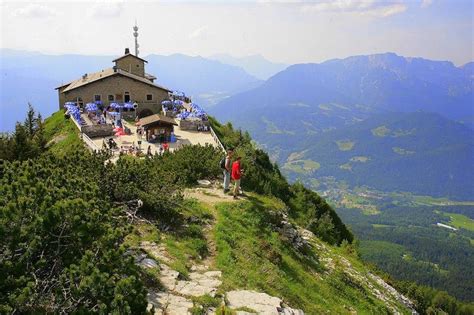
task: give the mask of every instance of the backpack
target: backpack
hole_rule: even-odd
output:
[[[220,162],[219,164],[221,169],[225,169],[226,159],[226,157],[223,157],[220,161]]]

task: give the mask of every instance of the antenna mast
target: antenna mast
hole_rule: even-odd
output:
[[[135,26],[133,27],[133,31],[134,29],[133,35],[135,39],[135,55],[138,57],[139,52],[138,47],[139,49],[138,38],[138,28],[136,20],[135,22]]]

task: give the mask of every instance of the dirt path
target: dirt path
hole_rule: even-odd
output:
[[[223,189],[213,188],[196,188],[194,189],[189,189],[184,192],[184,196],[187,198],[194,198],[198,200],[211,206],[215,205],[222,202],[237,202],[246,198],[240,195],[238,200],[234,199],[232,195],[224,194]]]

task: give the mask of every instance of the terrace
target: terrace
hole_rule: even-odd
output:
[[[109,149],[114,156],[125,154],[140,156],[148,154],[161,154],[165,151],[174,151],[185,145],[212,145],[223,149],[222,145],[210,126],[205,112],[196,104],[184,102],[174,108],[179,109],[176,114],[176,118],[157,115],[151,115],[135,121],[123,119],[121,112],[126,105],[119,104],[111,106],[111,110],[104,112],[95,104],[87,104],[83,112],[79,107],[69,101],[65,106],[67,115],[71,117],[80,131],[83,139],[92,151],[97,151],[103,149]],[[193,123],[193,128],[189,128],[189,122]],[[188,128],[180,128],[187,125]]]

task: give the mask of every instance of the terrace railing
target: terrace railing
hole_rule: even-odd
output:
[[[89,148],[90,149],[94,152],[99,152],[101,149],[93,142],[91,138],[84,133],[81,133],[81,137],[86,144]]]
[[[224,145],[222,143],[212,127],[213,126],[208,126],[210,127],[210,131],[212,136],[218,145],[219,148],[224,152],[226,152]]]

